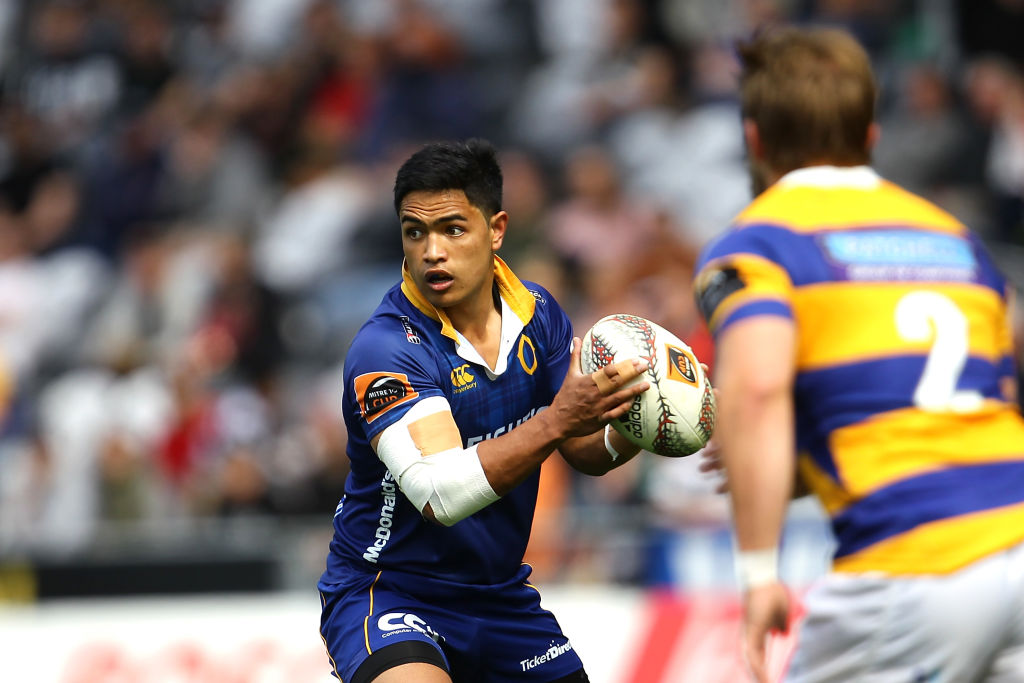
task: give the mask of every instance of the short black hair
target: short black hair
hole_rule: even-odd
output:
[[[394,189],[394,206],[397,214],[404,196],[417,191],[436,192],[446,190],[462,190],[471,204],[479,209],[487,219],[501,211],[503,179],[495,148],[490,142],[477,138],[459,142],[435,142],[426,145],[406,160],[397,172]]]

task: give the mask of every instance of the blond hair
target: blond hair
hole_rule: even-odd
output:
[[[762,33],[737,45],[741,65],[740,88],[743,118],[753,121],[757,126],[765,162],[779,174],[813,164],[858,165],[869,162],[868,132],[873,120],[877,90],[868,55],[852,36],[842,30],[823,28],[801,29],[788,27]]]

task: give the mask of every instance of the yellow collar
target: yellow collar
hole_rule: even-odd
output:
[[[529,323],[533,316],[536,304],[535,298],[500,257],[494,256],[494,276],[501,296],[520,320],[524,326]],[[458,342],[457,334],[446,313],[430,304],[415,285],[408,270],[407,264],[403,262],[402,277],[402,291],[411,303],[418,309],[431,318],[441,323],[443,335]]]

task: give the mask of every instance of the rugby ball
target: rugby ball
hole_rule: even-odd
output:
[[[611,422],[612,427],[634,445],[655,454],[671,457],[687,456],[703,448],[711,437],[714,429],[716,409],[712,387],[692,349],[672,333],[645,318],[628,314],[614,314],[601,319],[587,331],[582,341],[581,356],[581,370],[588,374],[616,362],[638,357],[648,361],[648,368],[641,377],[650,383],[650,389],[635,397],[629,412]]]

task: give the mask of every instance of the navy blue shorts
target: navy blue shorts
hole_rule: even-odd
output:
[[[582,663],[552,614],[541,607],[539,591],[524,580],[472,592],[462,587],[448,590],[436,581],[411,581],[407,574],[394,581],[395,574],[387,571],[358,580],[335,593],[321,593],[322,604],[321,633],[334,667],[334,674],[344,683],[356,683],[365,676],[368,681],[397,662],[432,661],[448,671],[455,682],[494,683],[517,682],[552,683],[582,670]]]

